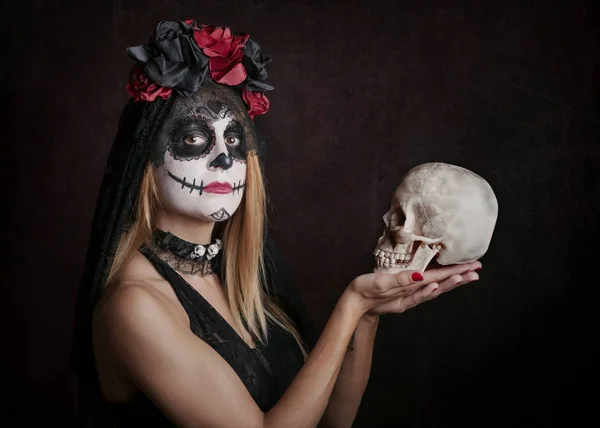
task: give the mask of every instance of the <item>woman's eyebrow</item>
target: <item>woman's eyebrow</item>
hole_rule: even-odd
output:
[[[242,127],[237,121],[233,120],[226,126],[224,133],[225,132],[236,132],[243,133],[243,129]]]
[[[209,127],[207,119],[201,116],[193,115],[188,115],[176,121],[173,125],[173,129],[174,129],[188,125],[201,125],[204,127]]]

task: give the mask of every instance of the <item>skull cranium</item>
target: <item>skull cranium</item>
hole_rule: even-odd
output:
[[[196,245],[193,249],[191,256],[192,259],[199,258],[200,258],[205,254],[206,250],[206,248],[202,245]]]
[[[376,261],[375,272],[396,273],[403,270],[414,270],[423,271],[434,257],[438,254],[437,262],[442,265],[465,263],[476,260],[485,254],[489,246],[497,218],[498,204],[492,188],[483,178],[471,171],[461,167],[444,163],[436,162],[420,165],[410,170],[394,192],[390,209],[383,217],[386,227],[373,253]]]

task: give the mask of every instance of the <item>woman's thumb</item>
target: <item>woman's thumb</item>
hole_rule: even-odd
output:
[[[395,279],[397,283],[396,286],[404,286],[404,287],[412,285],[419,282],[423,280],[424,278],[421,272],[417,271],[403,271],[395,275]]]
[[[418,282],[423,280],[423,276],[420,272],[416,271],[410,275],[412,282]]]

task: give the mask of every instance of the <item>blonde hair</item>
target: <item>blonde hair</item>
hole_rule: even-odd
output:
[[[238,209],[224,224],[223,240],[224,250],[221,266],[221,276],[227,297],[234,320],[241,330],[241,338],[247,342],[267,343],[267,325],[269,320],[276,324],[292,335],[306,358],[305,346],[299,333],[293,322],[279,307],[269,294],[266,284],[265,267],[263,255],[263,232],[266,215],[266,195],[258,158],[250,151],[246,157],[247,173],[245,191]],[[107,281],[108,284],[117,276],[119,271],[135,253],[141,244],[150,240],[155,226],[158,212],[162,205],[154,178],[153,165],[150,164],[145,172],[135,206],[136,217],[126,231],[122,234]]]

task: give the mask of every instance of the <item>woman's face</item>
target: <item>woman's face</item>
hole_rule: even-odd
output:
[[[191,96],[177,98],[168,117],[166,118],[154,148],[153,156],[155,169],[155,176],[161,200],[168,209],[196,218],[212,221],[223,221],[229,218],[239,206],[244,192],[246,177],[246,163],[247,143],[243,125],[243,119],[229,100],[212,91],[201,91]]]

